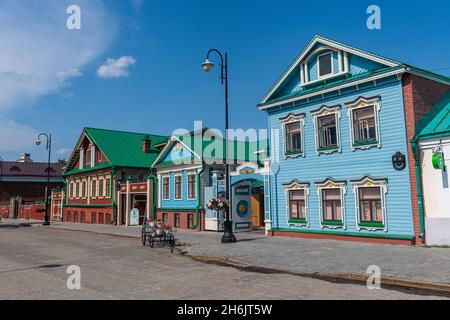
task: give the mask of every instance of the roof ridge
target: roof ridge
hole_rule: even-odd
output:
[[[100,128],[88,127],[84,127],[85,130],[97,130],[113,132],[122,133],[132,134],[143,135],[147,135],[151,136],[164,138],[169,136],[164,135],[154,134],[141,132],[137,132],[121,130],[108,129]]]

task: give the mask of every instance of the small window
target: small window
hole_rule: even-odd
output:
[[[78,212],[74,212],[73,222],[76,223],[78,223]]]
[[[69,190],[70,198],[73,198],[74,196],[74,185],[75,184],[71,183],[69,185]]]
[[[91,148],[90,148],[88,149],[87,149],[85,154],[84,161],[84,166],[91,166]]]
[[[71,216],[71,211],[68,211],[66,217],[67,222],[71,222],[71,218],[72,214]]]
[[[362,108],[353,110],[353,120],[354,140],[354,144],[359,145],[377,143],[376,128],[376,124],[375,111],[374,106],[370,106]]]
[[[303,190],[289,190],[289,219],[292,220],[306,220],[306,212],[305,195],[305,191]]]
[[[175,178],[175,199],[182,199],[182,176],[180,175],[175,175],[174,180]]]
[[[107,225],[111,224],[111,214],[107,213],[106,216],[106,224],[109,224]]]
[[[164,225],[168,225],[169,224],[168,219],[168,213],[163,213],[162,217],[163,223]]]
[[[85,223],[85,212],[81,212],[80,215],[80,223]]]
[[[92,197],[96,197],[97,194],[96,185],[97,187],[96,180],[93,180],[92,182],[92,186],[91,195]]]
[[[164,176],[163,179],[163,199],[166,200],[170,199],[170,177],[168,176]]]
[[[104,224],[104,214],[103,212],[99,212],[98,214],[98,218],[99,224]]]
[[[325,222],[342,221],[342,211],[341,188],[335,188],[333,189],[322,189],[322,201],[323,221]]]
[[[91,215],[91,222],[92,224],[96,224],[97,222],[97,216],[96,212],[92,212]]]
[[[331,115],[323,116],[317,118],[318,132],[319,150],[326,149],[338,146],[337,131],[336,114]]]
[[[383,223],[381,188],[379,187],[362,187],[358,188],[359,202],[359,206],[360,222],[367,223]]]
[[[78,182],[77,181],[75,185],[76,187],[76,198],[79,198],[80,196],[80,183]]]
[[[187,225],[189,229],[192,229],[194,225],[194,215],[192,214],[188,214],[187,217],[188,218],[187,221],[188,225]]]
[[[323,55],[318,56],[318,74],[319,78],[333,73],[332,58],[332,53],[328,53]]]
[[[175,213],[174,222],[174,226],[175,228],[179,228],[180,226],[180,215],[179,213]]]
[[[84,180],[82,183],[82,197],[85,198],[86,196],[86,183]]]
[[[111,197],[111,179],[107,178],[105,184],[106,184],[105,188],[106,186],[106,192],[105,196],[107,197]]]
[[[188,198],[191,199],[195,199],[196,197],[196,176],[194,173],[190,173],[189,175],[188,173]]]
[[[285,130],[286,154],[291,154],[300,153],[302,152],[301,137],[301,124],[299,120],[298,122],[288,123],[285,126]]]
[[[98,191],[99,197],[103,197],[104,193],[104,188],[103,190],[104,185],[104,181],[105,180],[101,179],[99,181],[99,193]]]

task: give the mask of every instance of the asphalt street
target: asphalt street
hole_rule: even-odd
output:
[[[365,286],[359,285],[330,283],[325,281],[285,274],[267,274],[237,270],[233,268],[200,263],[177,253],[171,254],[167,248],[157,248],[143,247],[139,240],[115,236],[51,229],[43,227],[20,227],[2,224],[0,228],[0,299],[221,299],[409,299],[435,299],[440,297],[414,295],[385,289],[377,290],[370,290]],[[81,288],[70,290],[67,286],[67,279],[71,276],[66,272],[69,266],[79,266]]]

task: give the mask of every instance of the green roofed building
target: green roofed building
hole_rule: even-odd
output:
[[[145,217],[149,215],[149,209],[153,200],[153,183],[147,178],[151,172],[151,166],[168,140],[166,136],[91,128],[84,128],[74,148],[63,174],[66,183],[62,219],[69,222],[80,223],[107,224],[129,224],[129,211],[136,208],[139,213],[136,217],[141,224]],[[118,210],[120,203],[122,210]],[[125,188],[123,193],[121,188]]]
[[[201,130],[183,135],[173,135],[168,143],[154,162],[152,166],[157,173],[158,189],[155,214],[155,218],[178,228],[218,231],[222,230],[224,218],[222,213],[207,209],[207,203],[210,199],[224,197],[225,189],[225,158],[230,166],[231,198],[231,215],[235,231],[264,227],[266,210],[265,203],[269,202],[265,197],[269,173],[268,150],[268,144],[267,140],[243,141],[236,139],[228,141],[228,156],[225,151],[225,140],[220,136],[208,130]]]
[[[419,201],[423,204],[420,208],[425,221],[425,235],[426,243],[430,245],[450,245],[450,183],[449,179],[450,159],[450,90],[426,115],[416,126],[416,132],[419,132],[412,141],[413,149],[417,150],[420,161],[417,165],[416,171],[421,182],[423,189],[418,191]]]

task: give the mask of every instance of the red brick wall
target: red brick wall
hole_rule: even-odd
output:
[[[176,228],[183,229],[192,229],[188,225],[188,218],[191,214],[193,218],[193,225],[197,224],[196,211],[194,210],[171,210],[157,209],[156,216],[157,220],[163,221],[163,215],[167,213],[168,221],[168,225]],[[200,231],[204,231],[205,221],[205,215],[204,211],[200,211],[200,220],[198,228],[195,230]],[[175,214],[180,214],[180,226],[175,226]]]
[[[428,79],[416,76],[407,73],[403,78],[403,93],[405,113],[405,119],[408,150],[408,163],[411,185],[412,204],[413,212],[414,230],[416,243],[423,243],[423,239],[419,239],[420,229],[420,223],[419,208],[417,188],[417,184],[414,155],[411,147],[410,140],[416,135],[415,126],[423,117],[446,93],[450,88],[450,86],[438,83]]]
[[[68,222],[76,223],[97,224],[108,224],[108,220],[107,218],[109,214],[109,218],[110,224],[114,222],[114,219],[112,207],[74,207],[64,206],[63,221]],[[84,221],[82,221],[82,214],[84,214]]]

